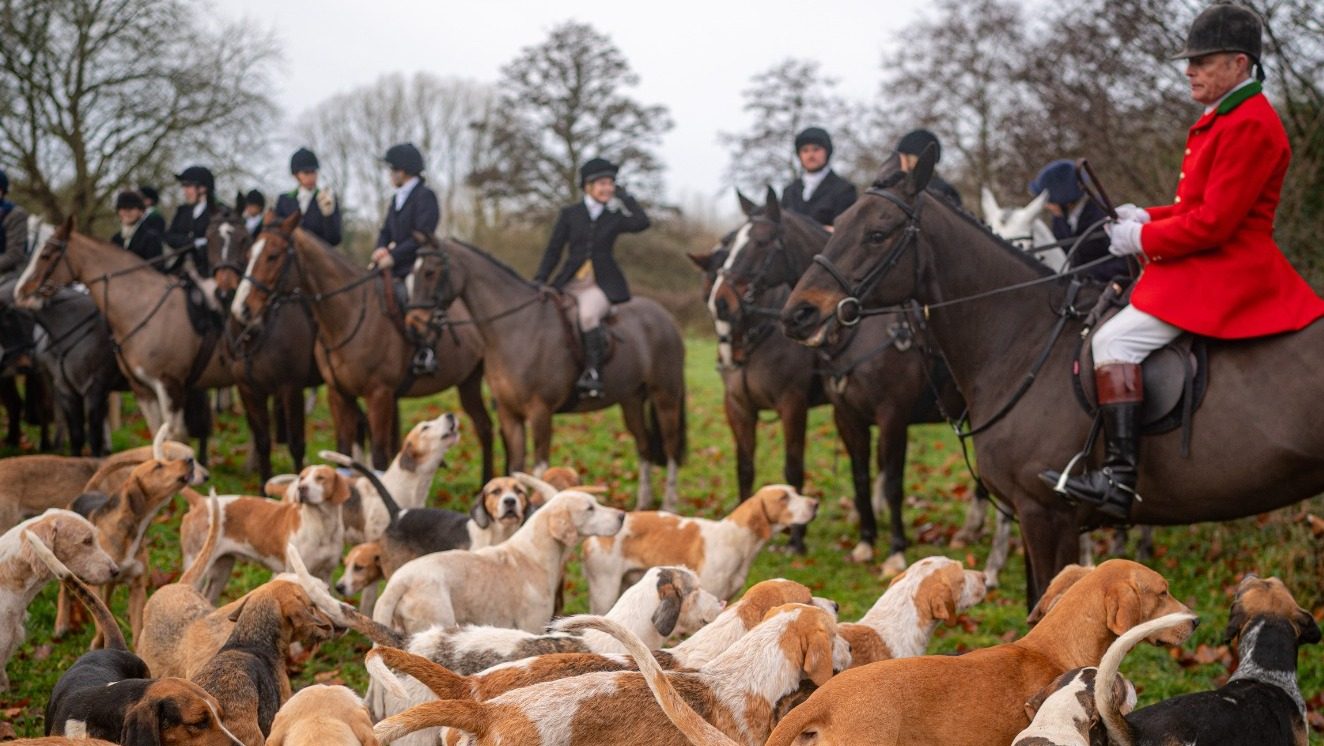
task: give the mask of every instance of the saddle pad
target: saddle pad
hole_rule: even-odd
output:
[[[1207,350],[1205,340],[1189,334],[1184,334],[1172,343],[1151,353],[1142,366],[1144,398],[1140,414],[1141,428],[1147,434],[1167,432],[1181,426],[1184,394],[1189,380],[1193,399],[1191,413],[1199,408],[1208,384]],[[1077,393],[1085,410],[1093,414],[1097,407],[1097,395],[1094,376],[1082,374],[1094,370],[1091,346],[1084,340],[1073,373]]]

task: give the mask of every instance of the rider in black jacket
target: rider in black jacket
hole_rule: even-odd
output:
[[[798,134],[795,139],[795,149],[803,170],[803,175],[790,183],[783,191],[780,203],[782,207],[808,216],[829,229],[836,218],[853,204],[857,197],[855,186],[834,172],[829,165],[833,147],[829,134],[821,128],[811,127]]]
[[[117,195],[115,207],[122,228],[111,237],[112,243],[133,253],[146,261],[151,261],[162,257],[162,238],[147,219],[146,205],[141,195],[134,191],[123,191]],[[152,268],[160,270],[159,264],[154,264]]]
[[[914,167],[925,148],[931,145],[937,150],[935,163],[940,162],[942,150],[940,141],[933,133],[925,129],[918,129],[907,133],[897,142],[896,151],[899,155],[902,170],[908,172]],[[958,191],[949,183],[934,173],[929,180],[928,189],[941,195],[957,206],[962,206],[962,199]]]
[[[619,168],[603,158],[593,158],[580,169],[584,199],[561,210],[534,280],[573,294],[578,302],[578,315],[585,349],[585,369],[578,382],[581,395],[592,398],[603,396],[601,365],[606,349],[606,332],[600,325],[612,305],[630,300],[630,292],[624,276],[613,255],[614,242],[621,233],[638,233],[650,227],[649,219],[640,205],[626,190],[614,181]],[[553,278],[553,272],[568,245],[568,257]]]
[[[165,268],[168,273],[182,275],[186,273],[186,260],[191,257],[199,275],[203,277],[210,276],[208,255],[206,250],[207,232],[212,215],[220,210],[220,206],[214,200],[214,177],[209,169],[199,166],[190,166],[176,176],[183,190],[184,203],[178,207],[165,236],[167,245],[182,253]]]

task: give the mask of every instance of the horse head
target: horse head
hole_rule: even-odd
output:
[[[413,270],[406,280],[409,299],[406,315],[406,326],[419,334],[428,334],[431,323],[438,311],[448,308],[461,291],[463,278],[449,258],[449,254],[435,236],[416,231],[413,235],[419,246]]]
[[[37,309],[61,288],[72,283],[77,279],[67,256],[68,245],[74,234],[74,217],[70,216],[50,234],[40,248],[33,251],[28,263],[15,285],[14,298],[18,306],[31,309]]]
[[[207,234],[207,251],[218,298],[223,305],[228,305],[235,295],[244,275],[253,241],[247,230],[241,213],[233,210],[227,210],[209,223]],[[267,223],[271,222],[272,214],[268,212]]]
[[[895,157],[886,165],[872,186],[845,212],[834,221],[834,233],[796,285],[782,310],[781,321],[786,336],[813,347],[824,345],[835,326],[852,326],[859,321],[863,304],[895,304],[916,294],[921,262],[916,249],[923,192],[932,177],[937,151],[931,146],[924,150],[911,172],[902,171]]]
[[[276,294],[278,286],[294,261],[293,252],[293,232],[297,229],[302,216],[296,211],[279,222],[267,222],[250,248],[247,266],[238,285],[231,307],[232,314],[241,322],[249,323],[262,318],[268,305]]]

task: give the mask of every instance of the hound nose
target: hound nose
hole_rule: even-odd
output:
[[[308,497],[308,493],[309,491],[307,485],[300,485],[298,489],[298,494],[300,502],[306,502]]]
[[[508,508],[514,508],[517,503],[516,499],[512,496],[505,496],[502,501],[503,507]]]
[[[795,340],[800,341],[807,339],[818,324],[821,317],[819,309],[807,302],[801,302],[794,307],[784,311],[781,316],[782,327],[785,335]]]

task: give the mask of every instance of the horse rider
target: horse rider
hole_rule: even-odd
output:
[[[262,230],[263,218],[266,207],[266,199],[264,194],[256,189],[252,189],[243,197],[242,214],[246,230],[254,240]]]
[[[1143,394],[1141,364],[1148,354],[1187,332],[1220,339],[1243,339],[1300,330],[1324,315],[1324,303],[1285,258],[1273,239],[1274,217],[1291,150],[1281,119],[1262,92],[1261,23],[1257,15],[1241,5],[1216,4],[1202,12],[1192,23],[1184,49],[1172,58],[1187,60],[1186,74],[1193,99],[1207,107],[1190,129],[1173,204],[1141,209],[1131,204],[1118,207],[1118,222],[1110,226],[1110,251],[1116,256],[1135,256],[1144,266],[1127,306],[1096,330],[1091,341],[1098,397],[1107,440],[1103,468],[1066,480],[1067,494],[1118,520],[1127,520],[1136,494],[1139,435],[1137,417]],[[1044,472],[1044,480],[1055,484],[1059,474]]]
[[[1106,217],[1104,210],[1082,187],[1082,177],[1075,162],[1060,158],[1045,165],[1029,184],[1029,193],[1036,198],[1044,192],[1048,193],[1046,208],[1053,217],[1051,227],[1054,237],[1060,241],[1075,240]],[[1093,234],[1082,239],[1069,258],[1069,266],[1075,267],[1109,256],[1109,237],[1101,230],[1096,230]],[[1085,276],[1104,282],[1127,276],[1129,272],[1127,260],[1121,257],[1112,257],[1086,271]],[[1064,245],[1063,250],[1071,250],[1071,245]]]
[[[580,179],[584,199],[561,209],[534,279],[550,289],[569,292],[576,298],[584,351],[584,369],[577,382],[578,393],[587,398],[600,398],[604,391],[601,370],[607,347],[606,331],[601,325],[612,305],[629,301],[630,293],[624,275],[612,252],[619,234],[643,232],[651,223],[640,204],[615,179],[620,168],[604,158],[593,158],[581,166]],[[553,278],[553,272],[568,244],[568,256]]]
[[[0,170],[0,249],[4,249],[0,256],[0,277],[23,270],[27,259],[28,224],[29,215],[27,211],[8,199],[10,184],[7,174]]]
[[[148,219],[146,203],[140,193],[130,190],[126,190],[119,193],[116,198],[115,207],[121,228],[111,238],[112,243],[133,253],[147,261],[152,261],[161,257],[163,252],[161,235],[154,230]]]
[[[371,254],[373,266],[378,269],[390,269],[394,282],[394,292],[402,310],[407,301],[403,280],[412,272],[419,246],[414,236],[415,231],[431,236],[435,234],[440,218],[440,208],[437,196],[425,183],[423,178],[424,162],[421,152],[410,142],[391,146],[383,158],[389,169],[389,177],[395,191],[377,240],[377,246]],[[412,372],[417,375],[432,373],[438,368],[433,346],[416,339],[416,348],[412,363]]]
[[[160,236],[164,236],[167,230],[166,221],[159,208],[159,192],[155,187],[148,185],[140,185],[137,191],[141,196],[146,206],[145,227],[149,228]]]
[[[926,129],[915,129],[900,137],[895,149],[898,154],[900,167],[903,172],[909,172],[914,168],[925,148],[931,145],[935,148],[935,163],[940,162],[942,151],[941,143],[935,134]],[[957,206],[962,206],[962,201],[960,194],[950,183],[938,176],[935,172],[930,179],[928,187]]]
[[[208,168],[194,165],[175,175],[184,195],[184,203],[178,207],[165,235],[165,242],[180,254],[173,260],[168,262],[167,272],[182,275],[186,273],[189,258],[201,277],[210,277],[206,237],[211,217],[221,209],[214,201],[214,176]]]
[[[290,172],[298,184],[294,190],[278,195],[275,205],[276,217],[282,219],[296,212],[302,213],[300,227],[316,235],[331,246],[338,246],[342,239],[342,217],[336,196],[330,187],[322,188],[318,186],[319,163],[315,154],[307,148],[299,148],[290,158]]]
[[[827,131],[818,127],[810,127],[799,133],[794,139],[794,148],[802,169],[802,175],[785,187],[780,202],[782,207],[811,217],[830,231],[834,220],[854,203],[857,197],[855,186],[834,172],[829,164],[833,151],[833,144]]]

